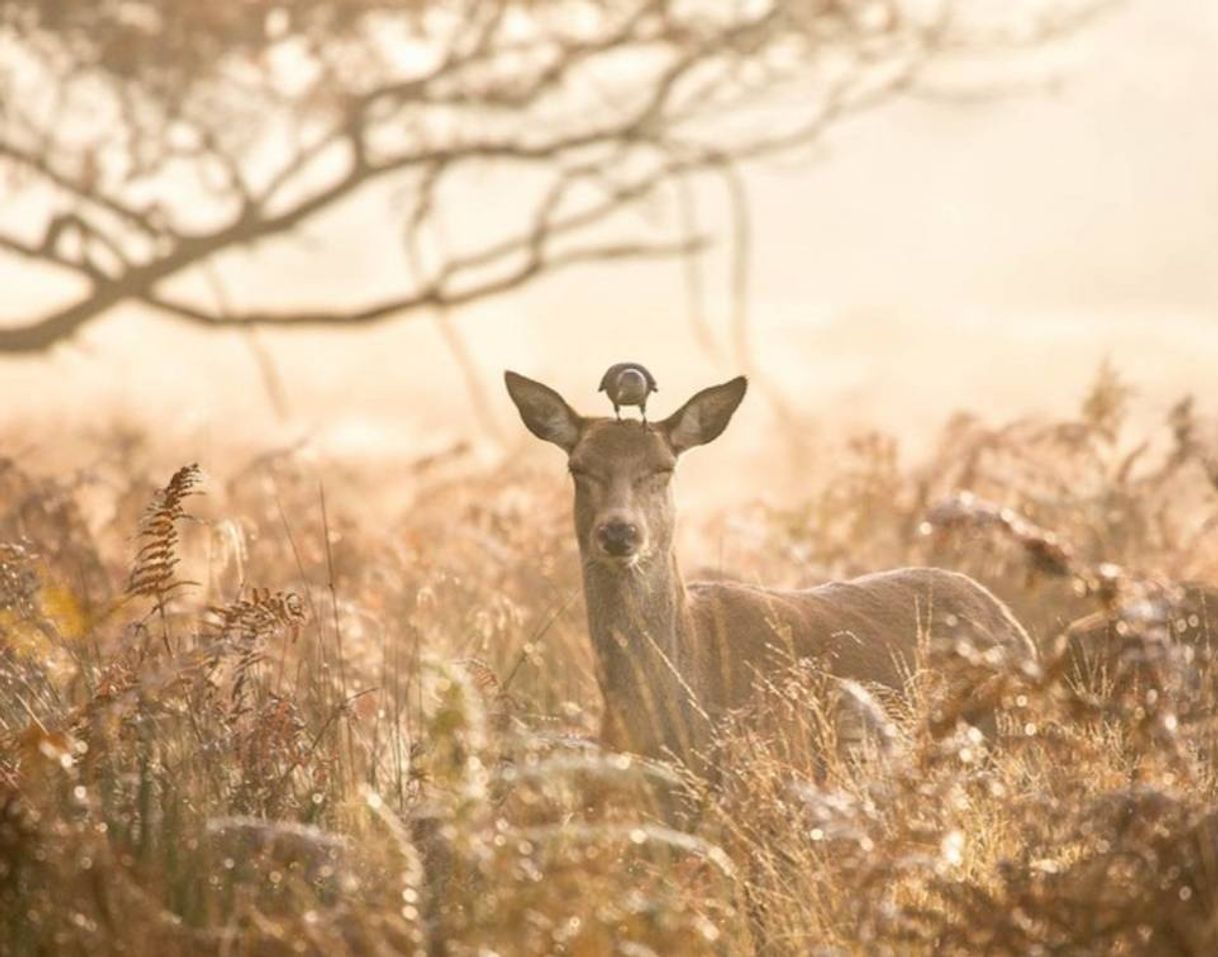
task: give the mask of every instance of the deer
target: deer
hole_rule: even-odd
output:
[[[748,381],[742,376],[698,392],[668,418],[655,423],[580,416],[555,389],[508,370],[504,383],[528,431],[565,452],[574,487],[574,524],[581,561],[587,620],[604,707],[600,741],[606,748],[654,759],[677,760],[695,771],[711,772],[714,733],[728,715],[750,705],[765,682],[796,661],[815,660],[835,677],[904,694],[926,628],[942,627],[982,650],[999,649],[1021,661],[1036,661],[1037,651],[1027,633],[1004,603],[980,583],[961,573],[933,567],[901,568],[799,590],[776,589],[738,581],[685,582],[675,550],[674,475],[682,455],[721,436],[745,396]]]

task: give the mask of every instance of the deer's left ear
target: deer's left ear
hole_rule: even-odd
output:
[[[708,388],[699,392],[675,413],[661,423],[660,427],[667,436],[673,451],[679,454],[692,447],[705,444],[715,439],[723,432],[747,391],[747,380],[743,375],[726,383]]]

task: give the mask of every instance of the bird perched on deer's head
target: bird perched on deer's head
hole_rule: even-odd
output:
[[[642,421],[646,423],[646,406],[649,394],[658,390],[654,377],[646,368],[637,363],[623,362],[611,366],[603,377],[598,391],[605,391],[614,407],[615,415],[621,420],[620,407],[637,406],[642,414]]]

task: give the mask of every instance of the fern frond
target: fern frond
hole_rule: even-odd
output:
[[[233,661],[230,695],[234,712],[243,710],[247,685],[253,668],[262,660],[264,648],[270,639],[279,635],[286,635],[294,642],[306,617],[301,597],[293,592],[273,592],[268,589],[253,589],[249,598],[210,608],[201,634],[208,646],[213,675],[225,658]]]
[[[201,492],[202,474],[199,464],[189,464],[177,470],[163,489],[158,490],[140,522],[138,537],[140,544],[132,567],[126,591],[130,597],[142,596],[154,598],[159,608],[171,592],[187,583],[178,581],[174,575],[179,561],[178,546],[180,541],[177,523],[190,517],[184,506],[185,498]]]

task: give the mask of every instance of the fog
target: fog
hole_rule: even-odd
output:
[[[746,310],[755,350],[753,372],[826,428],[872,424],[902,432],[915,449],[951,410],[964,406],[997,418],[1076,403],[1101,359],[1109,358],[1139,390],[1141,415],[1158,415],[1184,391],[1197,391],[1204,408],[1218,360],[1218,76],[1218,6],[1187,0],[1130,3],[988,97],[911,97],[834,127],[815,152],[755,166],[747,177],[752,222]],[[432,316],[418,314],[363,332],[259,333],[256,342],[284,385],[286,417],[274,412],[248,336],[205,333],[129,307],[115,311],[43,359],[0,359],[0,392],[8,419],[88,423],[115,416],[151,420],[181,437],[233,432],[318,433],[390,448],[427,447],[495,431],[475,414],[466,383]],[[501,438],[514,443],[519,431],[498,382],[505,366],[554,382],[580,408],[600,410],[594,388],[605,366],[624,357],[646,362],[661,381],[657,411],[669,410],[691,390],[739,371],[743,360],[731,351],[731,238],[722,191],[708,182],[699,193],[699,209],[720,243],[700,264],[706,322],[719,344],[716,358],[692,336],[688,276],[680,262],[578,268],[446,317],[465,339]],[[393,214],[392,196],[370,192],[284,247],[224,264],[233,290],[276,302],[324,300],[336,289],[372,292],[389,285],[401,265],[401,251],[361,241],[370,224]],[[21,262],[6,260],[0,270],[6,319],[26,318],[56,299],[62,289]],[[737,447],[769,425],[767,403],[754,396]],[[484,197],[511,193],[492,179],[481,183],[476,217],[497,215]]]

